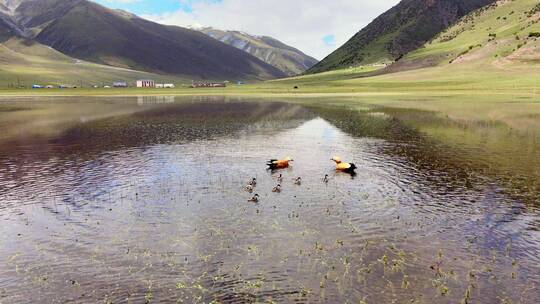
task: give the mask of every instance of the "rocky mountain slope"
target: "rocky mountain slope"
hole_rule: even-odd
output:
[[[307,55],[297,49],[287,45],[271,37],[265,36],[256,36],[238,31],[224,31],[212,28],[203,28],[199,30],[213,38],[244,51],[277,68],[289,76],[301,74],[318,63],[318,60]]]
[[[472,11],[494,2],[497,0],[402,0],[400,3],[377,18],[353,37],[349,41],[310,70],[309,72],[314,73],[355,66],[379,63],[389,63],[420,47],[458,20]]]
[[[18,4],[9,0],[0,0],[0,42],[4,41],[12,37],[17,36],[22,36],[24,33],[20,29],[13,15],[13,5]]]
[[[475,11],[441,33],[422,47],[410,53],[397,63],[387,68],[389,72],[429,67],[452,68],[461,66],[491,68],[510,69],[525,65],[532,67],[540,62],[540,2],[536,0],[515,0],[511,1],[499,1]]]
[[[11,27],[9,23],[0,13],[0,42],[4,41],[9,38],[13,36],[15,34]]]
[[[0,0],[3,5],[11,10],[11,17],[17,22],[19,32],[27,33],[28,38],[49,46],[71,57],[107,65],[144,71],[148,72],[215,80],[230,79],[270,79],[283,77],[284,73],[272,66],[244,52],[209,37],[199,32],[179,27],[167,26],[151,22],[128,13],[109,9],[87,0],[14,0]]]

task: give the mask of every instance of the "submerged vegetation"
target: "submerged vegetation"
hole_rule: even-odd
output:
[[[0,161],[0,218],[11,224],[2,228],[0,254],[7,262],[0,265],[0,275],[11,279],[0,284],[0,300],[24,302],[45,299],[60,301],[227,303],[337,302],[348,303],[432,303],[535,303],[538,299],[538,243],[534,236],[538,215],[537,132],[530,125],[513,135],[502,122],[456,120],[433,111],[407,109],[407,101],[401,100],[398,107],[381,106],[348,98],[293,100],[289,103],[210,97],[159,99],[139,98],[46,101],[18,100],[27,108],[0,114],[24,134],[9,132],[1,138]],[[337,153],[358,164],[358,176],[335,173],[329,155]],[[271,156],[291,153],[296,160],[291,168],[275,172],[265,171],[265,161]],[[246,202],[253,195],[242,188],[256,176],[255,192],[261,196],[257,203]],[[483,146],[476,136],[487,137],[489,142]],[[278,182],[283,184],[280,192],[271,191]],[[29,123],[42,126],[38,129],[22,127]],[[521,147],[508,154],[507,145]],[[424,100],[425,107],[441,102]],[[489,144],[491,137],[497,138],[498,145]],[[12,108],[11,101],[0,107]],[[298,175],[303,183],[294,184]]]

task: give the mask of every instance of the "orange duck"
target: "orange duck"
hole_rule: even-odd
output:
[[[349,173],[355,173],[355,169],[357,169],[356,165],[352,163],[348,163],[342,162],[340,157],[336,156],[334,156],[331,160],[335,162],[336,164],[336,170],[339,171]]]
[[[273,159],[267,162],[269,169],[273,170],[280,169],[284,169],[289,167],[291,161],[292,163],[293,159],[289,157],[285,157],[287,158],[281,160]]]

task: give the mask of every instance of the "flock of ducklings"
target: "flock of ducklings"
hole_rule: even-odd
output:
[[[268,170],[278,170],[288,168],[294,160],[289,157],[280,160],[276,159],[273,159],[267,162]],[[356,168],[355,164],[342,162],[340,158],[335,155],[331,160],[335,162],[337,171],[349,173],[354,174]],[[253,193],[257,185],[257,180],[254,176],[248,183],[244,188],[244,190],[250,193]],[[282,190],[283,176],[284,175],[280,174],[277,179],[278,184],[272,189],[272,193],[280,193]],[[260,199],[260,195],[256,193],[247,201],[250,202],[257,203]],[[297,177],[293,179],[293,183],[298,186],[302,185],[302,177]],[[327,173],[322,180],[326,185],[329,181],[329,176]]]

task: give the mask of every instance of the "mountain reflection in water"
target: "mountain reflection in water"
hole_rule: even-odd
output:
[[[0,303],[52,302],[131,302],[242,303],[250,302],[341,303],[406,303],[450,303],[539,302],[540,274],[539,214],[533,185],[528,195],[516,195],[526,184],[513,182],[483,170],[484,166],[430,138],[389,109],[381,113],[355,112],[335,107],[305,106],[277,102],[215,98],[148,98],[32,100],[2,103],[0,109],[0,127],[6,131],[0,139]],[[359,168],[356,178],[334,172],[330,157],[335,154],[354,161]],[[274,173],[265,170],[265,160],[288,155],[296,159],[292,168]],[[249,194],[242,188],[251,177],[259,179],[255,191],[262,197],[258,204],[248,203]],[[279,174],[284,174],[282,193],[271,193]],[[517,171],[527,177],[534,181],[533,171]],[[292,178],[302,176],[302,186],[294,185]],[[326,173],[331,177],[327,185],[321,181]]]

